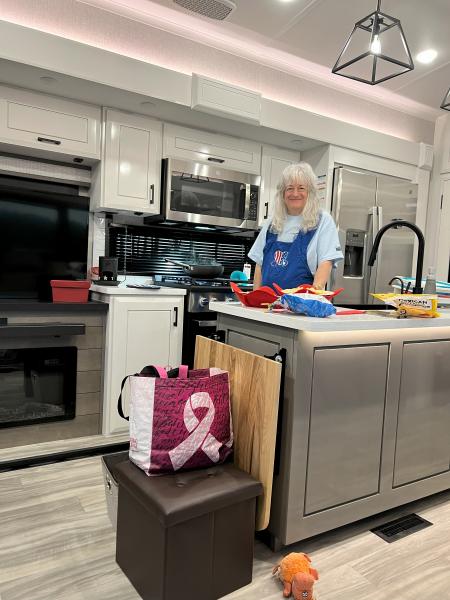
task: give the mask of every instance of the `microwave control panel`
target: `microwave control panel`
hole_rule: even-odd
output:
[[[257,217],[259,198],[259,187],[255,185],[250,185],[250,200],[249,205],[248,220],[256,221]]]

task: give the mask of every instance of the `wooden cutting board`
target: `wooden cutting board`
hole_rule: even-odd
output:
[[[261,482],[264,490],[257,503],[256,530],[266,529],[269,522],[276,438],[281,372],[281,364],[277,362],[201,336],[197,336],[194,368],[218,367],[229,372],[231,401],[234,436],[234,464]]]

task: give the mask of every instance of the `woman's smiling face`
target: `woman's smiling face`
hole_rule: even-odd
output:
[[[306,185],[298,181],[294,182],[290,182],[288,186],[285,188],[284,195],[284,200],[286,207],[288,215],[299,215],[302,213],[307,201],[308,195],[308,189]]]

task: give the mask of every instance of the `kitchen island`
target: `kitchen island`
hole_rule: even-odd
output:
[[[218,312],[218,330],[223,332],[225,343],[260,355],[274,356],[284,349],[286,353],[284,384],[281,398],[271,515],[268,529],[274,549],[315,535],[437,492],[450,488],[450,310],[440,310],[442,317],[434,319],[396,319],[389,310],[319,319],[284,313],[269,313],[262,309],[246,308],[236,303],[213,302],[209,306]]]

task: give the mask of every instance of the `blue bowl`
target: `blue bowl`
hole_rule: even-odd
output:
[[[240,271],[233,271],[230,276],[230,280],[236,282],[243,281],[247,281],[248,279],[247,275],[244,272]]]

